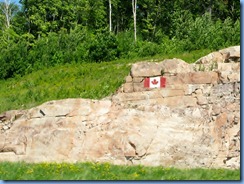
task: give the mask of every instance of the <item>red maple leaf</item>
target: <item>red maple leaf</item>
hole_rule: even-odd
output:
[[[154,85],[158,84],[158,82],[155,78],[154,80],[150,82]]]

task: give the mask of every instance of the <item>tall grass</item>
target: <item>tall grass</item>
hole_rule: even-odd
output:
[[[66,65],[49,68],[37,71],[23,77],[9,79],[0,81],[0,112],[14,108],[28,108],[50,100],[68,98],[91,98],[96,99],[104,97],[115,91],[122,83],[124,78],[129,72],[129,68],[126,64],[122,65],[118,64],[96,63],[85,64],[66,64]]]
[[[22,77],[17,77],[5,80],[0,80],[0,113],[7,110],[14,109],[26,109],[40,104],[46,101],[67,98],[83,98],[100,99],[109,95],[116,91],[116,90],[124,81],[125,76],[130,72],[130,63],[133,63],[141,59],[135,59],[133,60],[120,60],[112,62],[92,63],[83,63],[79,64],[75,63],[52,67],[43,69],[32,73]],[[209,52],[208,50],[203,50],[199,51],[195,51],[190,53],[185,53],[178,55],[174,55],[174,57],[181,58],[189,62],[193,61]],[[173,58],[173,55],[169,55],[165,56],[155,56],[150,58],[150,61],[159,61],[168,58]],[[140,60],[149,60],[149,57]]]
[[[186,169],[166,168],[161,166],[155,167],[148,167],[139,165],[135,166],[124,166],[112,165],[108,163],[77,163],[73,164],[65,163],[43,163],[33,164],[22,162],[13,163],[9,162],[0,162],[0,179],[3,180],[240,180],[240,170],[216,169],[203,169],[199,168],[195,169]]]
[[[4,80],[0,80],[0,113],[13,109],[26,109],[40,104],[47,101],[68,98],[83,98],[100,99],[112,94],[118,89],[124,81],[124,78],[130,73],[130,64],[135,62],[144,60],[155,61],[161,61],[167,58],[181,58],[189,63],[195,61],[200,57],[205,55],[211,51],[209,50],[200,50],[198,51],[188,52],[176,55],[158,55],[153,57],[139,58],[132,60],[119,60],[111,62],[91,63],[74,63],[45,68],[31,73],[22,77],[17,77]]]

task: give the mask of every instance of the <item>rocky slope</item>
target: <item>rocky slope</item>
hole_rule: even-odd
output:
[[[115,95],[102,100],[78,99],[68,99],[47,102],[37,107],[27,110],[15,110],[6,112],[0,115],[0,161],[15,161],[40,162],[44,161],[67,162],[89,161],[110,162],[114,164],[131,164],[158,165],[180,167],[205,167],[240,168],[240,47],[236,46],[212,53],[200,59],[194,64],[188,64],[179,59],[165,60],[159,63],[143,62],[132,65],[130,74],[126,77],[125,82]],[[166,78],[166,84],[164,88],[150,89],[143,86],[145,78],[153,76],[162,76]]]

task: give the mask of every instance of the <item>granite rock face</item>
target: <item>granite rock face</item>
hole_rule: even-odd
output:
[[[219,50],[219,51],[208,54],[208,55],[201,58],[196,61],[197,64],[205,64],[209,63],[218,62],[222,63],[222,62],[226,63],[235,62],[240,62],[240,46],[234,46],[225,49]]]
[[[143,62],[132,65],[130,74],[125,78],[125,82],[117,93],[108,98],[101,100],[79,99],[67,99],[48,102],[28,110],[15,110],[6,112],[0,115],[0,161],[16,161],[39,162],[47,161],[64,162],[76,162],[89,161],[110,162],[114,164],[140,164],[154,166],[159,165],[186,168],[202,167],[211,168],[240,168],[240,58],[232,62],[216,62],[213,58],[213,62],[189,64],[179,59],[172,59],[157,63]],[[144,88],[144,78],[153,76],[162,76],[166,78],[166,87],[156,89]],[[226,53],[232,56],[233,47],[217,53]]]

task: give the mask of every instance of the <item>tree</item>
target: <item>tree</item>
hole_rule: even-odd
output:
[[[111,0],[109,0],[109,30],[111,33],[112,29],[112,11]]]
[[[4,2],[0,2],[0,9],[3,16],[2,21],[3,21],[3,25],[6,29],[10,28],[12,19],[14,15],[15,15],[18,10],[18,6],[11,2],[11,0],[4,0]]]
[[[82,9],[83,4],[85,8],[90,4],[89,0],[80,0],[82,1],[74,0],[44,0],[40,1],[32,0],[21,0],[20,2],[22,5],[22,11],[25,17],[27,26],[29,30],[27,31],[32,34],[36,37],[40,37],[42,35],[46,35],[50,32],[58,32],[62,29],[66,29],[68,32],[72,29],[78,24],[82,24],[82,21],[89,21],[87,20],[93,16],[91,15],[88,17],[90,5],[87,9]],[[85,19],[82,19],[83,14]],[[92,23],[96,21],[94,19]],[[84,14],[83,11],[84,10]]]
[[[99,0],[93,1],[95,0],[89,0],[88,19],[88,27],[90,27],[92,29],[97,30],[105,28],[106,25],[107,27],[106,11],[105,4],[105,0]]]
[[[231,19],[235,21],[239,19],[240,19],[240,9],[241,9],[240,5],[240,1],[231,0],[227,0],[227,5],[228,9],[227,7],[228,12],[228,16],[232,18]]]
[[[136,23],[137,23],[136,20],[136,16],[137,4],[137,0],[132,0],[132,9],[133,13],[134,27],[134,39],[136,43],[137,38],[137,34]]]
[[[113,9],[112,20],[113,25],[114,25],[112,29],[118,34],[118,33],[126,31],[131,28],[130,27],[131,23],[133,23],[133,20],[131,20],[132,15],[133,16],[131,3],[130,1],[112,0]]]

